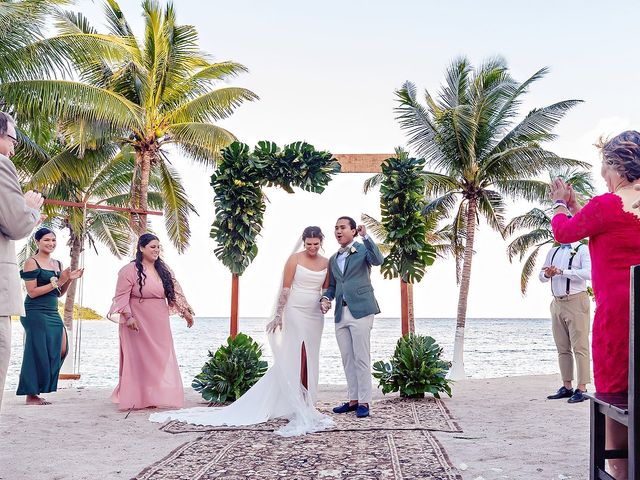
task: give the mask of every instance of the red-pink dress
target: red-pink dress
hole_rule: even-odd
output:
[[[640,218],[632,213],[623,210],[622,198],[614,194],[609,193],[592,198],[574,217],[570,218],[563,214],[556,214],[551,223],[555,239],[561,243],[569,243],[588,237],[590,254],[592,263],[592,282],[596,303],[595,315],[592,331],[592,352],[595,388],[598,392],[617,393],[626,392],[628,388],[630,295],[630,267],[640,264]]]
[[[190,310],[178,283],[174,280],[176,295],[176,305],[172,308],[168,305],[161,280],[153,275],[148,275],[140,293],[137,270],[134,263],[130,263],[120,270],[115,294],[109,315],[116,313],[120,315],[119,335],[120,341],[119,382],[112,395],[112,401],[119,404],[119,410],[138,409],[152,406],[171,407],[182,407],[184,402],[184,392],[171,334],[169,315],[174,312],[182,314],[186,308]],[[139,331],[131,330],[125,325],[126,320],[132,316],[138,321]]]

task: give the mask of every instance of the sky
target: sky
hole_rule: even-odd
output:
[[[547,146],[553,152],[592,163],[598,193],[606,191],[598,172],[599,159],[594,144],[601,135],[612,135],[627,129],[640,129],[640,65],[637,61],[637,20],[640,16],[640,1],[566,1],[512,2],[369,0],[308,2],[277,0],[261,1],[174,0],[179,23],[195,25],[200,35],[200,47],[217,61],[232,60],[246,65],[250,71],[228,84],[252,89],[261,100],[241,106],[233,116],[220,124],[252,147],[259,140],[271,140],[280,145],[302,140],[334,153],[392,153],[397,146],[406,146],[406,139],[394,117],[394,91],[409,79],[422,91],[437,92],[452,59],[465,55],[476,66],[489,57],[502,56],[507,60],[513,76],[521,82],[546,65],[551,73],[534,84],[524,101],[521,113],[567,99],[585,100],[568,114],[555,131],[559,137]],[[293,195],[271,189],[257,256],[240,281],[240,317],[269,315],[284,262],[305,225],[319,225],[327,236],[324,246],[327,257],[339,247],[332,234],[336,217],[346,214],[358,219],[363,212],[379,218],[378,193],[361,194],[366,174],[339,174],[322,195],[298,192]],[[170,160],[178,168],[199,216],[191,216],[192,242],[186,253],[178,256],[163,233],[162,223],[154,220],[152,226],[160,235],[165,255],[198,316],[228,316],[230,307],[230,274],[215,257],[209,231],[214,218],[213,193],[208,180],[212,172],[171,151]],[[533,278],[526,298],[519,291],[520,264],[509,264],[505,241],[482,221],[477,233],[467,317],[493,318],[548,317],[549,288]],[[458,297],[453,260],[437,260],[414,290],[415,317],[455,317]],[[126,263],[103,252],[86,252],[82,302],[104,314],[108,311],[119,267]],[[399,317],[399,280],[384,280],[376,268],[372,278],[383,317]],[[77,7],[101,30],[105,31],[100,1],[80,0]],[[140,1],[120,0],[120,4],[135,31],[142,32]],[[527,211],[529,204],[509,204],[508,217]],[[64,261],[68,258],[62,242],[57,254]]]

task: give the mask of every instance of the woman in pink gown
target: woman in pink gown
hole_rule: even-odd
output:
[[[177,313],[186,320],[188,328],[193,325],[193,314],[174,275],[159,256],[159,239],[152,234],[144,234],[138,239],[136,259],[120,270],[114,298],[108,317],[119,314],[120,359],[119,364],[119,382],[112,395],[112,401],[119,404],[119,410],[138,409],[157,406],[168,407],[182,407],[184,402],[184,392],[173,344],[169,318],[170,313]]]
[[[629,337],[630,267],[640,264],[640,211],[632,206],[637,196],[633,186],[640,184],[640,132],[626,131],[602,145],[602,160],[601,176],[605,179],[609,193],[594,197],[582,209],[577,205],[573,190],[558,179],[554,181],[551,188],[556,210],[552,223],[554,238],[561,243],[569,243],[588,237],[592,266],[592,284],[596,302],[595,316],[592,331],[592,352],[595,390],[602,393],[626,393],[628,389]],[[607,418],[606,448],[627,449],[627,428]],[[609,460],[616,479],[626,479],[627,460]],[[567,216],[570,210],[573,216]]]

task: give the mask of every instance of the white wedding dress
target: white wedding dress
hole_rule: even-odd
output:
[[[150,415],[150,421],[157,422],[176,420],[199,425],[220,426],[241,426],[259,424],[275,418],[287,418],[289,422],[274,433],[284,436],[294,436],[332,428],[336,426],[331,417],[320,413],[314,406],[317,396],[320,344],[324,323],[319,301],[322,286],[326,276],[326,269],[319,271],[309,270],[298,263],[289,296],[283,315],[283,328],[268,336],[274,359],[273,364],[261,379],[241,397],[227,407],[200,407],[155,413]],[[303,343],[306,353],[308,390],[300,383],[302,350]]]

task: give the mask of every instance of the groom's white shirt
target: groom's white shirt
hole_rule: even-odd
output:
[[[346,259],[349,254],[349,249],[356,243],[354,237],[354,240],[347,246],[347,250],[342,253],[338,253],[336,257],[336,262],[341,272],[344,273],[344,268],[346,261]],[[368,234],[363,237],[363,239],[367,239],[369,238]]]
[[[347,246],[347,250],[341,253],[339,253],[336,257],[336,262],[340,270],[340,271],[344,273],[344,268],[349,251],[348,249],[352,247],[355,242],[355,240],[354,240]]]

